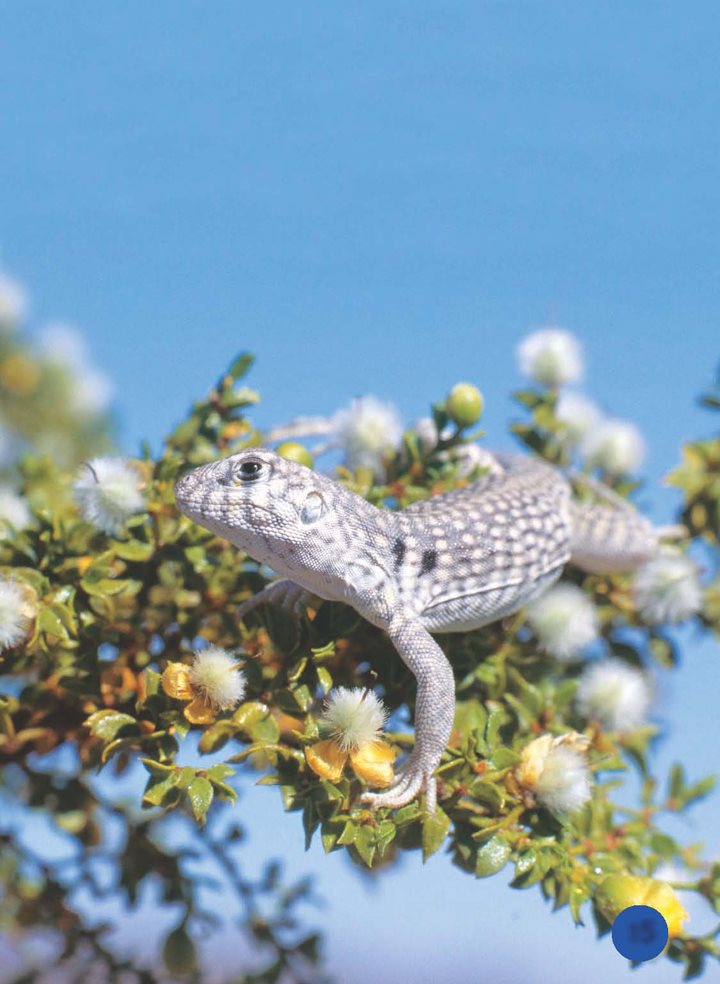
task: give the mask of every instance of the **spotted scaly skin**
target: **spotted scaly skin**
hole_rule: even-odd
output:
[[[191,519],[229,541],[288,580],[276,582],[240,608],[240,617],[263,600],[279,600],[297,611],[310,597],[347,603],[371,623],[385,630],[417,681],[414,748],[389,790],[363,795],[372,807],[400,807],[424,790],[427,810],[435,810],[436,788],[434,774],[451,732],[455,700],[453,670],[431,634],[475,629],[517,611],[556,581],[568,560],[589,571],[630,570],[657,552],[661,531],[657,531],[631,507],[614,502],[597,506],[572,502],[570,486],[560,473],[540,459],[510,455],[487,456],[491,470],[476,483],[417,503],[399,512],[379,509],[326,476],[260,448],[251,448],[193,470],[179,480],[174,490],[179,508]]]

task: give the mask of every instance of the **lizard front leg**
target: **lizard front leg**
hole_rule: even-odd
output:
[[[241,620],[251,611],[260,605],[267,603],[277,604],[289,612],[299,616],[309,607],[316,608],[321,601],[319,597],[289,579],[281,579],[268,585],[262,590],[239,605],[236,615]]]
[[[417,679],[417,691],[415,721],[415,746],[407,761],[400,767],[394,785],[380,793],[367,793],[361,798],[373,808],[384,807],[396,808],[408,803],[421,791],[425,791],[426,809],[433,813],[436,805],[436,781],[433,774],[439,763],[451,732],[455,702],[454,677],[449,663],[441,648],[417,618],[398,616],[385,628],[402,659]]]

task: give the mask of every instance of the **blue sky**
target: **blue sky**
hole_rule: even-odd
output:
[[[684,438],[710,431],[713,420],[694,406],[694,397],[710,380],[718,360],[719,95],[713,5],[652,2],[585,4],[554,2],[272,4],[164,2],[105,5],[30,1],[0,6],[0,260],[33,291],[33,324],[55,316],[73,321],[87,334],[95,359],[116,381],[122,444],[131,453],[145,436],[155,444],[242,347],[259,356],[252,382],[262,390],[261,424],[334,409],[362,392],[394,399],[410,421],[459,379],[470,379],[486,393],[488,444],[507,447],[508,391],[517,385],[513,347],[528,329],[554,320],[579,334],[588,356],[587,388],[610,412],[636,421],[649,441],[647,505],[664,520],[675,498],[657,486]],[[413,860],[370,896],[339,859],[299,855],[300,827],[264,789],[251,795],[243,811],[263,852],[276,832],[298,870],[312,866],[330,903],[331,955],[348,980],[447,980],[447,952],[458,960],[455,982],[478,980],[478,967],[491,965],[497,981],[563,979],[581,959],[587,982],[624,978],[624,964],[610,946],[548,914],[534,895],[507,891],[504,877],[476,884],[436,858],[423,872]],[[689,640],[682,673],[663,685],[661,711],[672,723],[660,759],[686,758],[696,774],[714,769],[718,653]],[[687,838],[709,837],[717,852],[717,801],[698,810]],[[654,982],[678,979],[676,970],[655,965],[641,972]],[[520,925],[529,951],[516,952]]]

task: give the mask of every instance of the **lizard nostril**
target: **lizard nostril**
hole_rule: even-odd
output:
[[[175,487],[176,491],[187,491],[189,487],[189,483],[190,473],[187,473],[179,478],[176,482]]]

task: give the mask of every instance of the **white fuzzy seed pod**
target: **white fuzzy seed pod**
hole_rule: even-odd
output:
[[[690,558],[683,554],[665,553],[654,558],[637,570],[633,582],[633,598],[636,609],[644,621],[651,625],[667,623],[673,624],[681,622],[697,614],[702,606],[702,590],[695,565]]]
[[[16,646],[27,638],[30,632],[32,622],[37,610],[37,599],[34,591],[26,584],[2,578],[0,582],[0,651]]]
[[[556,814],[563,815],[575,812],[587,802],[591,794],[591,776],[586,756],[590,741],[587,737],[576,732],[572,732],[556,737],[544,735],[530,743],[521,753],[521,761],[515,770],[515,776],[521,787],[531,793],[538,802]]]
[[[395,407],[372,396],[366,396],[352,400],[348,407],[337,412],[333,419],[333,427],[337,433],[339,444],[344,449],[346,463],[349,468],[369,467],[377,477],[382,478],[384,474],[384,458],[398,449],[402,439],[403,429],[402,422]]]
[[[231,710],[244,698],[246,686],[245,678],[238,666],[236,657],[227,651],[217,646],[210,646],[204,649],[196,651],[188,675],[191,688],[199,694],[209,705],[218,710]]]
[[[32,516],[27,501],[9,486],[3,484],[0,488],[0,540],[8,535],[10,525],[18,532],[31,524]]]
[[[517,346],[516,353],[518,368],[523,375],[542,385],[554,387],[577,382],[582,378],[584,368],[582,349],[578,339],[568,331],[557,328],[546,328],[534,332],[525,337]]]
[[[579,712],[588,720],[596,720],[605,728],[616,731],[628,731],[640,726],[645,721],[651,702],[651,691],[646,674],[616,658],[611,658],[587,667],[580,678],[575,700]]]
[[[381,701],[374,692],[361,688],[352,688],[338,687],[330,692],[326,698],[324,710],[320,718],[320,724],[345,752],[356,750],[375,741],[383,728],[387,717],[387,713]]]
[[[645,443],[639,430],[634,424],[621,420],[608,419],[602,420],[588,431],[582,443],[581,450],[588,464],[601,469],[611,475],[618,476],[638,471],[645,459]]]
[[[602,418],[602,413],[595,403],[589,398],[583,394],[575,391],[563,390],[559,396],[555,411],[555,418],[564,425],[563,438],[570,445],[575,445],[583,441],[591,430],[598,426]]]
[[[99,457],[90,460],[82,468],[73,486],[75,498],[85,519],[104,532],[111,534],[119,534],[128,518],[144,510],[144,500],[140,490],[140,476],[128,461],[121,458]]]
[[[560,660],[568,660],[577,657],[583,649],[597,638],[598,628],[597,616],[594,606],[581,589],[569,583],[560,583],[551,588],[538,599],[530,604],[527,609],[527,620],[538,639],[541,648],[548,654]]]

